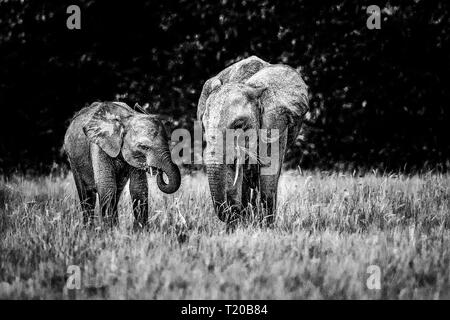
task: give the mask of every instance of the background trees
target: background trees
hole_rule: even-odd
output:
[[[289,165],[308,167],[373,167],[410,170],[430,166],[446,169],[450,158],[449,121],[450,82],[449,21],[450,3],[417,1],[380,3],[382,21],[380,30],[369,30],[366,26],[366,7],[373,3],[357,1],[314,1],[280,0],[245,1],[230,0],[172,1],[156,0],[137,3],[129,1],[117,2],[79,1],[44,3],[33,1],[4,1],[0,3],[0,165],[3,172],[31,169],[47,171],[53,162],[61,162],[64,158],[60,150],[67,123],[75,111],[92,101],[119,99],[132,105],[136,102],[147,104],[150,111],[170,116],[174,121],[167,121],[170,126],[191,128],[203,82],[232,62],[253,54],[273,63],[281,62],[299,68],[310,88],[311,100],[311,117],[297,144],[288,154]],[[66,29],[66,7],[75,3],[81,8],[81,30]]]

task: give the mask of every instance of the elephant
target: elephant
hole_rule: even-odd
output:
[[[68,157],[73,174],[83,213],[83,221],[85,225],[92,225],[97,193],[99,197],[100,210],[102,218],[108,225],[113,226],[118,225],[118,217],[117,206],[118,200],[128,180],[130,180],[129,189],[133,204],[134,222],[134,228],[141,228],[147,225],[148,218],[148,194],[147,173],[156,173],[157,186],[163,193],[170,194],[178,190],[181,182],[180,170],[177,165],[173,163],[169,149],[169,142],[167,133],[158,116],[137,112],[124,103],[118,102],[95,102],[76,113],[71,122],[65,135],[63,148]],[[168,183],[164,179],[163,174],[167,175]]]
[[[273,226],[276,210],[277,190],[281,167],[287,148],[295,141],[309,107],[308,89],[299,72],[289,66],[282,64],[271,64],[255,56],[252,56],[233,64],[205,82],[197,107],[197,119],[202,125],[206,142],[203,158],[206,169],[214,210],[220,219],[233,229],[237,222],[245,216],[249,205],[257,209],[257,220],[260,225]],[[248,159],[252,153],[247,152],[247,163],[236,161],[239,156],[234,157],[234,162],[220,161],[230,152],[228,140],[224,147],[223,140],[218,141],[216,133],[231,130],[253,131],[257,132],[257,161],[252,163]],[[261,153],[263,146],[270,151],[275,142],[278,150],[270,162],[262,161]],[[275,170],[267,170],[269,166],[275,165]],[[248,141],[244,146],[248,149],[250,145]],[[218,148],[226,152],[217,152]]]

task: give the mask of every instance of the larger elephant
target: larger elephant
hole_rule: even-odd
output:
[[[299,73],[295,69],[283,64],[271,64],[253,55],[230,66],[205,82],[198,104],[197,116],[205,131],[206,143],[204,158],[210,189],[215,211],[219,218],[230,226],[238,219],[249,205],[257,208],[259,222],[272,225],[275,217],[277,196],[277,190],[281,167],[287,149],[297,136],[304,116],[308,109],[308,98],[307,87]],[[228,129],[245,131],[253,130],[258,133],[258,153],[261,146],[267,141],[261,133],[268,130],[271,144],[277,143],[278,149],[276,160],[269,163],[262,161],[245,165],[241,162],[225,163],[218,159],[216,149],[221,147],[215,135]],[[257,154],[256,158],[261,161],[261,154]],[[276,170],[264,170],[274,166]],[[275,136],[275,129],[279,132]]]
[[[167,134],[163,125],[157,116],[140,113],[136,112],[127,105],[119,102],[96,102],[81,110],[75,115],[67,130],[64,141],[64,148],[70,163],[83,211],[85,224],[92,221],[97,192],[99,196],[100,210],[103,218],[112,225],[117,224],[118,220],[117,206],[118,199],[128,180],[130,180],[129,189],[133,204],[133,210],[135,217],[135,226],[145,226],[148,218],[148,189],[146,173],[157,173],[157,184],[160,190],[165,193],[173,193],[179,188],[181,180],[179,168],[172,162]],[[163,173],[167,176],[168,182],[164,182]]]

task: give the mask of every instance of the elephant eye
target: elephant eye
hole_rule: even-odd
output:
[[[147,145],[141,144],[140,145],[139,143],[138,148],[145,151],[148,151],[151,147]]]

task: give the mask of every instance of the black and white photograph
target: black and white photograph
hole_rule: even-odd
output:
[[[169,300],[178,303],[167,310],[176,318],[275,317],[277,312],[269,303],[276,300],[450,300],[450,28],[450,1],[382,1],[240,0],[56,1],[0,0],[0,300]]]

